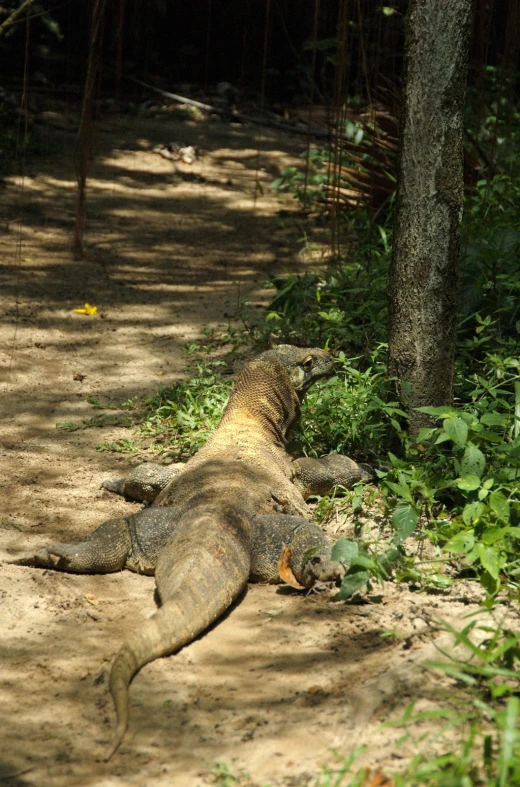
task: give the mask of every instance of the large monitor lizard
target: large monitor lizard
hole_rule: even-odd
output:
[[[327,351],[282,345],[255,358],[239,375],[220,424],[205,446],[181,468],[158,483],[160,490],[150,507],[132,516],[105,522],[79,545],[55,545],[14,561],[18,564],[58,569],[76,573],[105,573],[125,568],[155,575],[161,607],[142,627],[133,633],[117,654],[110,673],[110,687],[117,715],[116,732],[105,759],[109,759],[120,745],[129,721],[129,683],[142,666],[156,658],[175,652],[191,642],[218,619],[241,593],[249,578],[270,582],[279,579],[307,588],[317,580],[336,580],[342,568],[330,560],[330,544],[319,528],[310,521],[312,515],[303,497],[322,493],[338,482],[346,487],[369,476],[367,469],[348,458],[335,455],[321,459],[292,459],[285,450],[286,433],[297,419],[305,390],[316,380],[333,374],[333,359]],[[153,497],[148,488],[150,478],[161,474],[144,470],[146,491],[140,497]],[[132,485],[139,495],[139,472],[133,473]],[[125,491],[125,482],[119,483],[117,491]]]

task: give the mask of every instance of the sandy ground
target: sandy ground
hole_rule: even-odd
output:
[[[74,212],[73,134],[59,121],[40,129],[48,141],[48,155],[28,162],[23,180],[11,178],[0,192],[1,323],[0,328],[1,398],[0,469],[1,486],[0,559],[52,541],[78,539],[104,520],[139,508],[100,490],[100,481],[133,465],[132,456],[97,452],[96,443],[128,434],[118,427],[69,433],[56,430],[55,423],[92,416],[88,395],[117,401],[151,392],[183,373],[182,345],[199,337],[203,326],[216,326],[236,317],[238,297],[266,302],[261,286],[268,273],[302,265],[296,256],[297,221],[279,222],[280,204],[266,186],[301,150],[303,143],[264,130],[213,123],[114,118],[101,124],[89,197],[86,261],[72,262],[69,251]],[[154,611],[153,578],[124,573],[107,576],[74,576],[2,564],[0,568],[1,671],[0,784],[13,786],[130,785],[200,785],[210,783],[215,761],[227,762],[237,773],[250,773],[251,784],[310,785],[320,768],[366,743],[359,763],[391,772],[410,759],[417,747],[412,738],[397,747],[402,731],[382,723],[400,717],[408,703],[416,700],[418,710],[432,708],[441,699],[442,685],[413,664],[433,654],[431,617],[458,620],[475,609],[473,590],[445,597],[421,595],[390,584],[377,603],[362,605],[332,603],[330,593],[303,595],[289,589],[254,586],[218,626],[177,655],[146,666],[133,683],[130,729],[120,750],[108,765],[99,761],[114,721],[107,685],[109,664],[128,632]],[[174,164],[151,152],[155,144],[175,140],[201,146],[201,157],[193,166]],[[90,318],[71,313],[86,302],[97,305],[100,314]]]

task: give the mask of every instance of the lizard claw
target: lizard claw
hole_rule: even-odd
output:
[[[48,548],[44,548],[34,553],[25,555],[15,559],[6,561],[9,565],[17,565],[35,567],[39,567],[48,565]]]
[[[17,565],[42,568],[50,568],[55,569],[62,563],[60,567],[64,567],[68,559],[68,555],[61,554],[58,547],[48,546],[34,553],[22,556],[13,560],[5,561],[11,565]]]
[[[101,484],[101,488],[105,489],[111,492],[122,496],[124,495],[126,478],[109,478],[104,480]]]

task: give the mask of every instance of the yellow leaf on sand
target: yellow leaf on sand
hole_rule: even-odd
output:
[[[74,308],[73,313],[81,314],[91,316],[95,315],[97,312],[97,307],[95,306],[90,305],[89,303],[85,303],[84,307],[82,308],[75,309]]]

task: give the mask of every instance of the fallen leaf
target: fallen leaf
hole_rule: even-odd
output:
[[[73,380],[76,381],[82,382],[86,377],[86,375],[78,372],[73,374]]]
[[[289,546],[284,545],[278,563],[278,572],[281,580],[287,584],[297,589],[303,589],[303,587],[297,580],[293,573],[290,563],[292,552]]]
[[[97,306],[93,306],[86,302],[83,308],[74,309],[73,312],[74,313],[91,316],[95,315],[97,312]]]
[[[379,770],[372,772],[370,768],[364,768],[365,776],[363,783],[363,787],[395,787],[395,780],[386,776],[383,772]]]

